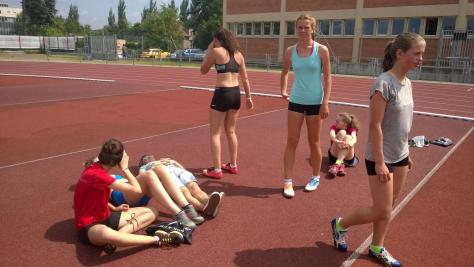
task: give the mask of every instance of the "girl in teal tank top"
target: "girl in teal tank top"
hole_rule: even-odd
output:
[[[288,117],[287,128],[288,134],[284,157],[283,195],[288,198],[294,197],[294,192],[292,184],[294,175],[293,171],[296,153],[296,149],[299,142],[302,124],[306,121],[306,125],[308,133],[308,143],[311,153],[310,159],[312,168],[312,174],[305,188],[306,191],[315,191],[319,184],[322,156],[320,144],[320,132],[322,120],[328,117],[329,113],[328,101],[331,90],[331,72],[328,48],[314,41],[315,25],[316,21],[314,17],[307,15],[301,15],[296,19],[298,42],[296,45],[287,48],[284,57],[284,62],[281,74],[281,94],[284,99],[288,101]],[[290,67],[293,67],[294,73],[294,81],[291,90],[290,97],[287,93],[288,76]]]
[[[292,50],[291,62],[294,73],[294,80],[289,101],[299,104],[310,105],[321,104],[324,95],[321,80],[321,60],[318,54],[319,43],[313,41],[313,48],[310,56],[304,57],[299,56],[295,45]]]

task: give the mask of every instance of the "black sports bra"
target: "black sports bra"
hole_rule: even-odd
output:
[[[234,73],[238,73],[240,68],[239,64],[235,61],[234,55],[230,55],[230,58],[228,62],[224,64],[215,64],[215,68],[218,74],[219,73],[225,73],[229,72]]]

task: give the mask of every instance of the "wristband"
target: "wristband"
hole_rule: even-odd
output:
[[[126,168],[122,169],[122,171],[125,171],[129,169],[127,166]]]

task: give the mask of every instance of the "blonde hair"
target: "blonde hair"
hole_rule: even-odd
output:
[[[311,27],[313,31],[312,38],[313,39],[315,38],[316,30],[316,19],[312,16],[308,14],[303,14],[299,16],[298,16],[296,20],[296,24],[299,22],[297,21],[309,20],[311,23]]]
[[[347,124],[348,127],[354,128],[358,131],[360,127],[360,123],[358,119],[354,114],[350,114],[346,112],[343,112],[338,114],[338,115],[342,120],[343,122]]]

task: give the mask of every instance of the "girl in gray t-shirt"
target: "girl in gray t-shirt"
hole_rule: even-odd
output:
[[[369,248],[369,255],[375,258],[387,266],[401,266],[400,262],[393,257],[383,246],[383,242],[390,220],[393,205],[402,187],[412,163],[409,157],[408,144],[408,135],[411,128],[413,117],[413,105],[411,81],[406,77],[408,71],[415,69],[421,64],[426,45],[425,41],[420,35],[413,33],[404,33],[399,35],[386,46],[383,67],[384,71],[376,80],[370,91],[370,111],[369,136],[366,151],[366,166],[369,177],[369,184],[373,202],[373,206],[359,209],[347,216],[334,218],[332,224],[334,243],[339,250],[346,251],[347,247],[345,236],[349,227],[362,224],[373,223],[373,233],[372,242]]]

